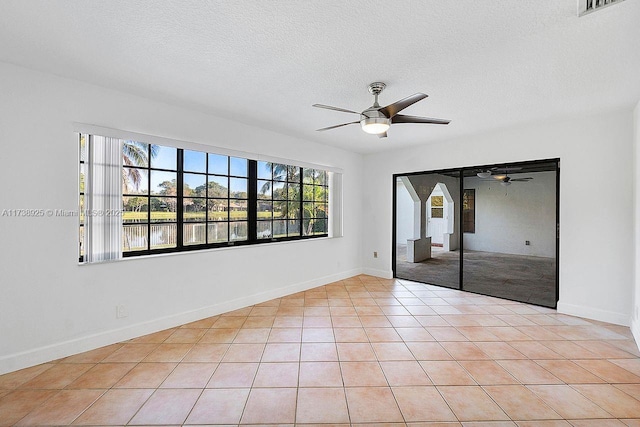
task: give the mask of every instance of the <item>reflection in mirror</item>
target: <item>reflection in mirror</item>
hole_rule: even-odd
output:
[[[475,170],[465,171],[464,186],[463,234],[464,260],[463,268],[464,290],[482,294],[550,307],[556,307],[556,161],[546,163],[523,164],[492,168],[490,176],[478,176]]]
[[[443,286],[456,289],[460,288],[459,230],[460,226],[460,171],[453,171],[449,173],[430,173],[401,176],[396,179],[396,277],[404,279]]]

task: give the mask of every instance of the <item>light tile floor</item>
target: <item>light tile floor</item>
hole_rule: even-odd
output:
[[[640,426],[640,354],[628,328],[562,315],[549,309],[400,280],[384,280],[369,276],[358,276],[346,280],[59,360],[0,376],[0,425],[229,425],[374,424],[436,426]]]

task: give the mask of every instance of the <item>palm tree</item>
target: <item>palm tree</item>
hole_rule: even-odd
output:
[[[285,181],[288,173],[288,169],[287,165],[268,162],[266,162],[265,167],[267,170],[272,171],[272,179],[279,181]],[[263,185],[261,189],[262,194],[265,194],[271,187],[271,182],[267,180]]]
[[[127,193],[129,190],[129,181],[133,184],[137,191],[142,181],[142,176],[139,169],[134,167],[144,167],[148,166],[150,160],[149,155],[149,151],[151,158],[155,158],[158,154],[159,148],[157,145],[150,145],[150,150],[148,149],[149,144],[131,140],[125,140],[123,143],[122,152],[123,166],[130,166],[130,167],[122,169],[122,175],[123,187]]]

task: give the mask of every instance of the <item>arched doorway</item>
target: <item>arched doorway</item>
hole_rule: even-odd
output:
[[[397,176],[395,196],[395,251],[398,257],[394,267],[398,277],[459,289],[460,263],[459,264],[460,204],[456,202],[460,196],[460,174],[455,172],[450,174],[438,173],[426,173]]]
[[[427,237],[431,237],[431,242],[433,247],[442,248],[442,250],[449,251],[457,249],[457,239],[451,239],[454,234],[456,217],[455,214],[455,202],[450,193],[445,183],[438,182],[434,187],[428,198],[426,203],[427,227]]]

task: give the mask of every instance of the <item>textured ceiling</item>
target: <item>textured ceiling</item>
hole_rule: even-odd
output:
[[[628,0],[578,19],[575,0],[542,0],[530,1],[496,0],[477,1],[407,0],[382,1],[368,0],[189,1],[107,0],[1,0],[0,5],[0,60],[196,109],[279,132],[364,153],[426,143],[541,120],[632,106],[640,97],[640,0]],[[315,102],[361,111],[373,103],[366,86],[374,80],[388,83],[380,99],[382,106],[419,91],[430,96],[402,113],[452,119],[449,126],[402,124],[393,126],[385,140],[363,133],[356,124],[320,134],[315,129],[358,119],[349,114],[311,108]]]

